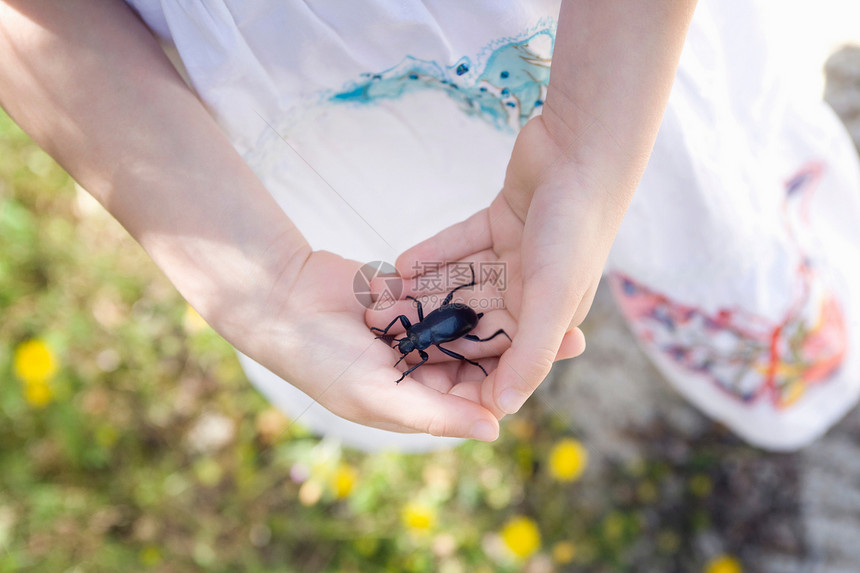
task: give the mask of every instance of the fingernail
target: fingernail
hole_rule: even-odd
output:
[[[524,403],[527,397],[525,394],[513,389],[508,389],[501,394],[498,400],[498,405],[505,413],[510,414],[516,413]]]
[[[494,441],[498,436],[496,428],[489,422],[482,420],[474,423],[470,430],[470,436],[474,439],[484,441]]]

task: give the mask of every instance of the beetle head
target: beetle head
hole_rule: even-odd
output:
[[[409,353],[413,351],[415,347],[414,343],[408,338],[404,338],[399,341],[398,346],[398,350],[404,355]]]

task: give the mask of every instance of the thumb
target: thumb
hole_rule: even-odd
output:
[[[580,330],[576,328],[570,336],[566,336],[578,297],[570,285],[565,285],[561,277],[556,278],[556,272],[545,272],[523,284],[523,304],[519,318],[519,326],[511,347],[502,355],[492,383],[492,404],[505,413],[515,413],[545,378],[557,357],[575,356],[584,349],[584,339]]]
[[[438,436],[466,438],[488,441],[497,439],[499,432],[498,420],[492,413],[468,397],[460,396],[458,392],[442,393],[408,377],[396,387],[388,389],[386,398],[382,403],[375,399],[372,404],[364,404],[368,409],[385,410],[381,413],[387,422],[378,427],[400,431],[418,431]]]

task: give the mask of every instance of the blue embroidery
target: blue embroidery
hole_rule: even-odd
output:
[[[444,66],[434,61],[422,60],[409,56],[392,69],[379,73],[362,73],[362,80],[345,85],[342,90],[329,96],[328,101],[335,103],[371,104],[381,100],[396,99],[417,91],[440,91],[456,101],[464,112],[489,122],[502,131],[517,132],[544,104],[549,77],[551,57],[555,36],[555,24],[546,24],[523,39],[507,39],[493,44],[482,71],[468,58],[463,58],[452,66]]]

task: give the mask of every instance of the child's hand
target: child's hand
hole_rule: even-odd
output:
[[[488,312],[482,321],[492,324],[481,331],[489,333],[503,327],[513,336],[513,344],[501,355],[498,368],[480,385],[481,403],[499,416],[516,411],[547,375],[554,361],[579,355],[585,348],[584,336],[578,328],[588,312],[610,248],[624,212],[624,205],[614,204],[609,194],[586,179],[576,166],[564,161],[562,152],[547,132],[542,117],[529,122],[519,135],[509,166],[504,188],[490,207],[405,252],[398,260],[397,268],[407,278],[414,274],[413,269],[428,261],[504,262],[507,281],[506,289],[493,291],[483,284],[480,297],[498,297],[504,301],[504,310]],[[468,356],[484,356],[480,343],[466,342],[457,345]]]
[[[358,423],[400,432],[426,432],[430,434],[491,440],[498,435],[498,423],[493,414],[478,403],[478,397],[466,398],[447,392],[454,385],[438,383],[451,375],[448,365],[426,365],[421,368],[425,380],[437,380],[426,385],[409,376],[395,385],[401,372],[393,367],[399,353],[393,351],[369,329],[365,322],[365,309],[356,299],[352,289],[354,277],[361,264],[324,251],[315,251],[308,256],[295,279],[290,278],[287,285],[275,285],[264,304],[270,311],[270,317],[257,327],[254,337],[241,336],[236,339],[237,348],[249,342],[252,356],[336,414]]]

